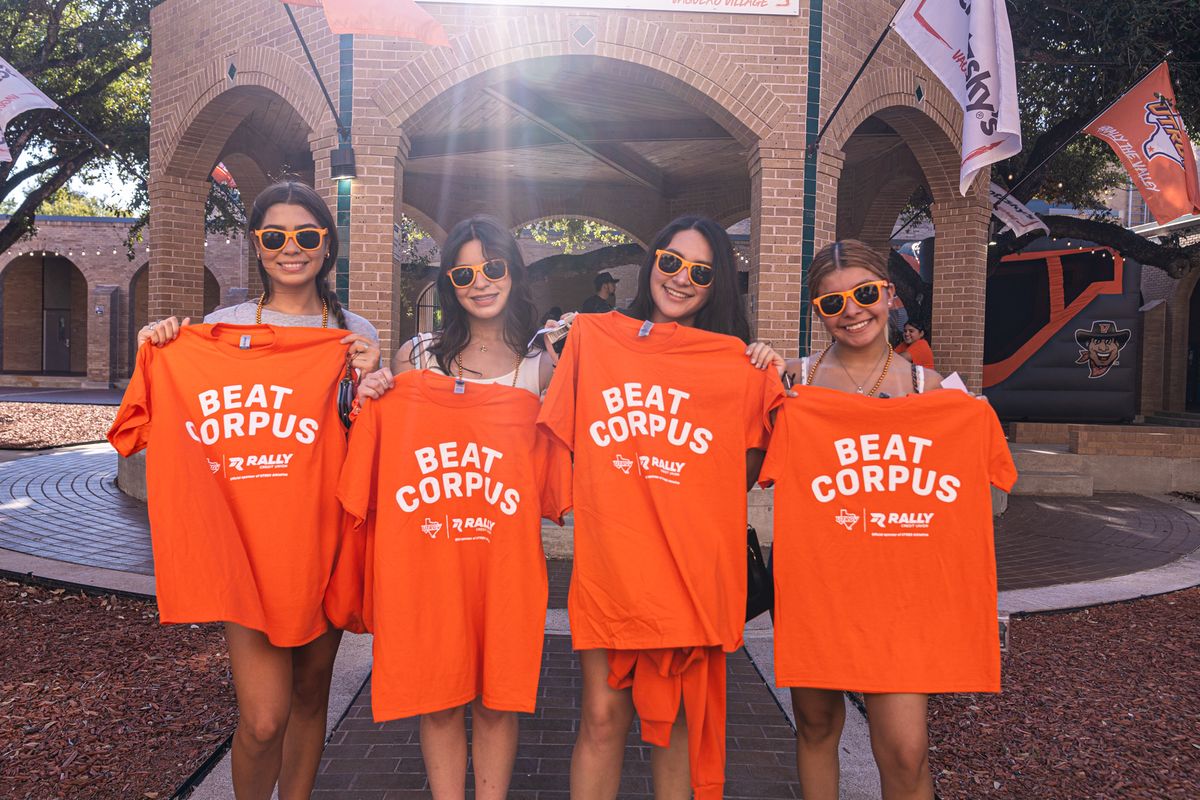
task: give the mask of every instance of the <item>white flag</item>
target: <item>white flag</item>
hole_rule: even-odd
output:
[[[992,214],[1005,223],[1005,227],[1002,231],[1011,228],[1018,237],[1039,229],[1049,233],[1048,227],[1036,214],[1001,187],[993,183],[989,183],[989,200],[992,206]]]
[[[7,162],[13,160],[3,136],[9,123],[20,114],[33,109],[42,108],[58,109],[57,105],[2,58],[0,58],[0,162]]]
[[[979,170],[1021,151],[1021,138],[1012,39],[1004,0],[906,0],[891,24],[920,58],[947,87],[964,109],[960,190],[964,197]]]

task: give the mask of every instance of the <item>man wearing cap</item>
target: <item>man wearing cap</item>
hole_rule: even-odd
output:
[[[606,271],[595,276],[594,283],[596,293],[585,300],[579,309],[580,313],[604,313],[610,311],[614,308],[616,300],[616,291],[618,280]]]

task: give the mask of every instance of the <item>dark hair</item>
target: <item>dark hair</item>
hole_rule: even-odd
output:
[[[335,220],[326,203],[315,190],[303,183],[293,180],[283,180],[268,187],[257,196],[247,219],[247,240],[254,241],[253,231],[260,229],[268,209],[279,204],[288,204],[303,207],[316,218],[319,226],[327,229],[328,253],[315,278],[315,283],[319,298],[326,304],[340,328],[347,329],[347,325],[343,309],[337,296],[328,283],[328,276],[336,264],[339,242]],[[270,278],[264,267],[261,258],[257,258],[257,270],[264,288],[263,297],[264,304],[271,299],[272,289]]]
[[[714,278],[705,304],[696,315],[694,325],[698,329],[735,336],[746,342],[750,341],[750,328],[739,293],[736,260],[732,244],[725,230],[713,220],[703,216],[685,215],[674,220],[659,232],[649,246],[646,259],[639,273],[637,293],[627,312],[630,316],[644,320],[649,319],[655,307],[650,290],[650,279],[654,266],[657,250],[666,248],[677,233],[684,230],[695,230],[705,237],[713,252]]]
[[[459,252],[469,241],[479,241],[486,259],[500,258],[506,261],[511,285],[503,313],[504,321],[503,339],[513,354],[525,356],[529,351],[529,341],[538,327],[537,313],[524,262],[517,243],[511,232],[496,218],[486,215],[475,215],[456,224],[449,233],[441,251],[441,266],[436,284],[442,313],[443,328],[428,349],[443,372],[451,374],[451,365],[471,339],[468,315],[459,302],[447,271],[456,264]],[[419,355],[414,347],[412,357],[415,365]]]
[[[910,326],[920,332],[927,343],[932,344],[930,339],[928,327],[926,322],[909,317],[902,327],[906,327]]]
[[[543,316],[543,320],[551,319],[556,320],[560,319],[563,315],[563,311],[561,307],[556,305],[549,308]]]

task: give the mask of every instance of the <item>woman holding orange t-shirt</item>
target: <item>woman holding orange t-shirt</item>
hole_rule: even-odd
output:
[[[735,254],[726,232],[711,219],[685,215],[656,234],[639,276],[637,294],[628,311],[576,318],[538,421],[572,449],[575,460],[575,563],[569,603],[573,644],[579,655],[583,680],[580,727],[572,757],[570,786],[573,800],[611,800],[617,796],[626,739],[636,710],[642,720],[642,738],[653,743],[651,762],[655,798],[720,797],[724,770],[724,653],[740,646],[745,607],[745,500],[741,462],[753,478],[761,462],[770,412],[784,392],[776,372],[784,363],[765,342],[753,343],[738,292]]]
[[[878,397],[898,397],[941,387],[941,378],[936,373],[896,357],[888,341],[888,304],[894,292],[883,256],[857,240],[842,240],[827,246],[817,253],[809,267],[808,284],[813,306],[834,343],[813,357],[788,362],[788,370],[798,383]],[[928,762],[927,694],[874,694],[865,694],[872,747],[881,778],[884,800],[933,800],[933,787]],[[813,688],[792,688],[791,692],[797,727],[797,762],[803,796],[809,800],[837,800],[839,775],[838,745],[845,717],[845,704],[842,691]],[[781,583],[788,578],[776,575]]]
[[[330,628],[319,605],[323,587],[309,587],[317,600],[314,606],[295,610],[293,615],[313,617],[326,627],[323,633],[297,646],[275,646],[266,632],[225,620],[225,630],[240,718],[232,743],[232,779],[236,798],[269,798],[277,781],[281,800],[309,798],[323,750],[330,683],[342,631]],[[325,202],[310,186],[287,179],[268,187],[258,195],[247,219],[247,236],[255,248],[264,292],[257,300],[217,310],[205,317],[205,323],[260,324],[288,327],[337,327],[346,329],[347,363],[360,371],[376,369],[380,357],[377,331],[367,320],[343,309],[326,279],[336,263],[338,244],[335,221]],[[143,327],[138,336],[138,347],[148,342],[157,347],[169,346],[189,320],[172,317]],[[293,587],[263,584],[257,590],[293,606],[301,606]],[[335,549],[327,543],[310,542],[313,551],[303,556],[317,571],[333,569],[318,551]],[[333,430],[327,435],[344,436],[344,430]],[[336,538],[336,529],[322,532]]]
[[[379,400],[411,371],[423,370],[463,381],[463,399],[488,396],[473,385],[488,384],[524,390],[539,398],[553,374],[553,355],[529,344],[537,328],[538,318],[521,252],[511,232],[496,218],[478,214],[453,226],[442,249],[442,269],[436,283],[444,322],[441,331],[419,333],[400,347],[387,367],[365,377],[359,387],[359,400]],[[499,682],[490,665],[504,655],[506,642],[477,629],[484,610],[472,606],[484,601],[473,596],[461,618],[447,612],[454,635],[438,630],[437,641],[413,639],[401,642],[397,633],[386,641],[380,603],[374,602],[376,662],[380,661],[382,644],[425,662],[444,654],[447,639],[484,640],[477,654],[479,663],[460,664],[455,676],[468,676],[446,688],[387,686],[392,694],[405,694],[405,702],[375,704],[382,689],[378,672],[373,705],[378,719],[419,713],[420,743],[432,795],[434,799],[464,797],[468,749],[463,698],[482,686],[482,691],[467,701],[472,711],[472,754],[476,794],[479,799],[506,797],[516,755],[519,731],[517,710],[532,711],[533,698],[512,691],[495,703],[488,695],[490,682]],[[540,582],[541,601],[534,618],[538,653],[544,624],[546,580],[538,529],[534,531],[537,564],[531,564],[528,548],[510,556],[510,566],[531,574],[509,576],[523,585],[498,588],[506,608],[526,608],[518,599]],[[461,565],[476,565],[486,574],[488,566],[504,561],[495,541],[485,548],[476,547],[460,552]],[[496,444],[516,422],[495,418],[480,444]],[[539,666],[536,652],[528,675],[509,675],[511,680],[535,688]],[[469,587],[443,584],[435,591],[458,595],[467,594]],[[534,450],[535,428],[529,418],[525,448]],[[371,573],[380,577],[380,546],[372,546],[375,566]],[[454,694],[454,705],[439,708],[446,690]],[[508,620],[509,628],[524,628],[527,620]],[[386,450],[402,446],[384,439],[379,446]],[[425,694],[420,703],[407,697],[409,691]],[[383,569],[397,571],[404,566],[389,562]],[[433,559],[445,554],[416,549]],[[536,503],[536,498],[523,497],[521,504]],[[527,668],[510,665],[508,669],[521,672]],[[448,436],[458,436],[460,431],[445,431]],[[397,673],[407,667],[397,662]],[[511,454],[505,464],[517,459]]]

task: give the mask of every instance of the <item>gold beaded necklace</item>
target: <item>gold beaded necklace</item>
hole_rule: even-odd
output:
[[[261,325],[262,323],[262,316],[265,300],[265,291],[258,300],[255,319],[255,323]],[[328,319],[329,315],[327,302],[322,298],[322,321],[321,328],[328,328]]]
[[[893,361],[894,353],[892,346],[888,343],[887,348],[886,361],[878,378],[871,390],[864,395],[868,397],[874,396],[881,387]],[[826,347],[819,355],[810,370],[807,381],[807,385],[812,385],[817,369],[831,348]],[[854,379],[839,360],[839,364],[853,383]],[[862,385],[857,385],[857,394],[863,394]]]
[[[460,353],[453,357],[457,368],[456,382],[462,385],[464,368]],[[518,355],[516,359],[511,386],[516,388],[520,367],[524,359],[524,355]]]

